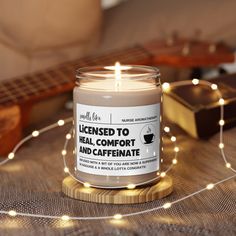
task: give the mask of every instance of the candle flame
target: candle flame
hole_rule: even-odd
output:
[[[118,91],[119,91],[121,83],[121,66],[119,62],[116,62],[115,65],[114,69],[115,77],[115,90]]]
[[[119,62],[116,62],[115,65],[115,79],[117,80],[121,80],[121,66]]]
[[[128,70],[132,69],[132,66],[122,65],[118,62],[116,62],[115,65],[111,66],[105,66],[104,69],[109,70],[115,71],[111,74],[114,75],[115,81],[115,90],[118,91],[119,91],[121,86],[122,70]],[[110,74],[109,75],[110,77]]]

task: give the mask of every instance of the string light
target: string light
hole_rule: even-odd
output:
[[[16,155],[12,152],[8,154],[8,159],[13,159],[15,156]]]
[[[176,141],[176,137],[175,136],[171,136],[171,141],[174,142]]]
[[[163,178],[167,175],[166,174],[165,172],[161,172],[160,176]]]
[[[217,90],[218,88],[219,87],[215,84],[211,84],[212,91],[213,90]]]
[[[173,159],[172,162],[173,164],[177,164],[177,159]]]
[[[236,177],[236,174],[234,174],[230,176],[215,183],[210,183],[204,188],[176,200],[172,203],[168,202],[161,206],[140,211],[121,215],[122,214],[116,214],[113,216],[86,216],[70,217],[66,215],[61,216],[55,216],[35,214],[27,213],[17,212],[13,210],[8,211],[0,210],[0,214],[7,214],[11,216],[15,216],[17,215],[21,216],[36,217],[56,219],[61,219],[65,221],[72,220],[70,219],[77,220],[112,219],[116,219],[118,220],[124,217],[126,217],[149,212],[163,208],[165,209],[170,208],[172,204],[182,201],[186,199],[194,196],[205,190],[209,190],[213,189],[217,185],[223,183]],[[2,165],[14,158],[16,152],[19,148],[21,146],[32,137],[36,137],[40,134],[57,127],[73,121],[72,117],[64,120],[59,120],[56,124],[52,124],[38,131],[32,132],[32,136],[30,135],[27,136],[18,143],[15,147],[12,152],[8,154],[8,159],[1,161],[0,165]],[[67,133],[64,149],[63,148],[62,153],[64,164],[64,171],[68,173],[73,179],[77,180],[70,172],[66,164],[65,158],[66,152],[67,142],[71,137],[71,133],[69,136]],[[231,169],[235,173],[236,173],[236,170],[232,168],[230,163],[227,160],[223,150],[224,144],[220,141],[219,147],[221,148],[221,152],[223,159],[225,162],[226,167]],[[167,172],[171,169],[171,165],[166,171],[161,173],[157,172],[157,177],[151,180],[145,183],[151,182],[156,179],[160,177],[165,177]],[[201,83],[211,87],[214,91],[217,87],[207,81],[201,81]],[[179,148],[175,146],[174,151],[176,152],[175,157],[172,161],[173,164],[178,162],[176,158]],[[187,84],[190,82],[184,81],[179,81],[172,84],[179,85]],[[225,103],[223,98],[219,98],[219,104],[223,107],[224,103]],[[218,124],[222,124],[221,120],[223,120],[223,109],[221,109],[221,118]],[[223,140],[223,129],[220,129],[220,140]],[[170,132],[170,128],[165,126],[164,131],[169,134]],[[92,186],[88,183],[84,183],[85,188]],[[175,141],[172,135],[170,138],[172,142],[176,142],[176,138]],[[139,183],[142,185],[143,183]]]
[[[224,144],[223,143],[219,143],[219,148],[222,149],[224,148]]]
[[[85,181],[84,186],[85,188],[89,188],[91,186],[90,183],[86,182]]]
[[[227,168],[231,168],[231,164],[228,162],[227,161],[226,166]]]
[[[64,215],[60,218],[64,221],[66,221],[70,220],[70,217],[68,215]]]
[[[179,147],[175,147],[174,150],[175,152],[179,152]]]
[[[168,92],[170,89],[170,84],[166,82],[165,81],[162,85],[162,88],[164,92]]]
[[[69,173],[69,168],[68,167],[64,167],[64,171],[65,173]]]
[[[166,133],[170,132],[170,128],[166,126],[165,128],[164,126],[164,130]]]
[[[137,186],[134,184],[128,184],[127,187],[129,189],[133,189]]]
[[[12,210],[11,209],[8,213],[8,215],[13,217],[17,215],[16,211]]]
[[[223,98],[220,98],[219,100],[219,104],[222,105],[224,105],[225,102]]]
[[[63,126],[65,123],[65,121],[63,120],[58,120],[58,122],[57,122],[59,126]]]
[[[163,207],[165,209],[166,209],[170,208],[172,204],[169,202],[168,202],[164,204]]]
[[[63,156],[67,154],[67,152],[64,148],[61,152],[61,153]]]
[[[199,83],[199,79],[194,78],[192,81],[193,85],[198,85]]]
[[[36,130],[32,132],[32,136],[35,137],[39,136],[39,131]]]
[[[214,188],[214,184],[212,183],[211,183],[207,185],[206,188],[206,189],[210,190]]]
[[[122,219],[122,215],[120,214],[116,214],[112,217],[116,220],[118,220]]]
[[[219,122],[219,125],[222,126],[225,124],[225,121],[221,119]]]

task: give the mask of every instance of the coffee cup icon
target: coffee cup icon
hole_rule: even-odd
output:
[[[155,140],[155,128],[150,124],[146,125],[142,128],[142,129],[140,133],[140,138],[143,144],[145,145],[153,143]]]
[[[145,143],[148,144],[152,143],[154,139],[155,135],[152,133],[150,134],[145,134],[144,137]]]

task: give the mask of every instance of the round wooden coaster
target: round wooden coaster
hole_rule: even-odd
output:
[[[64,178],[62,185],[62,189],[63,193],[72,198],[85,201],[92,202],[100,203],[119,204],[129,204],[142,203],[151,201],[163,198],[170,194],[173,190],[173,186],[172,179],[168,176],[162,179],[157,183],[153,185],[147,186],[142,187],[129,190],[130,189],[113,189],[115,190],[107,189],[99,189],[91,187],[88,188],[83,186],[84,185],[74,180],[71,176]]]

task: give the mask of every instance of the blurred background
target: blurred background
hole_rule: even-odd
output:
[[[18,127],[18,131],[14,130],[15,137],[21,137],[22,128],[29,124],[36,124],[45,119],[53,116],[63,108],[72,109],[72,91],[75,81],[76,68],[87,66],[114,64],[117,60],[124,64],[142,64],[160,67],[162,83],[196,78],[203,79],[216,77],[223,73],[229,73],[236,72],[236,67],[234,61],[234,49],[236,45],[236,19],[235,14],[236,2],[232,0],[225,1],[217,0],[201,0],[197,1],[175,0],[68,0],[49,1],[45,0],[0,0],[0,123],[4,124],[0,130],[0,139],[12,144],[5,150],[0,149],[0,153],[4,153],[14,146],[18,138],[14,142],[11,136],[7,136],[12,127]],[[194,112],[192,103],[200,107],[214,103],[217,96],[208,93],[208,97],[204,101],[199,99],[207,96],[202,92],[189,90],[189,94],[179,92],[172,95],[180,97],[178,102],[185,101],[189,104],[189,109]],[[229,88],[224,95],[231,91],[230,99],[235,98],[236,91],[235,78],[230,84],[222,86]],[[235,121],[232,106],[229,115],[229,119]],[[173,121],[177,123],[175,112]],[[222,83],[221,78],[217,83]],[[235,91],[232,87],[233,82]]]
[[[0,80],[10,79],[17,76],[44,69],[60,63],[96,53],[102,53],[107,50],[120,49],[140,43],[146,42],[153,39],[165,39],[174,34],[178,34],[179,37],[186,37],[190,39],[197,39],[218,41],[222,41],[235,48],[236,42],[236,34],[235,27],[236,21],[235,12],[236,2],[232,0],[224,2],[217,0],[201,0],[197,1],[179,0],[105,0],[101,1],[97,0],[60,0],[56,2],[44,0],[16,0],[12,1],[4,0],[0,0]]]

